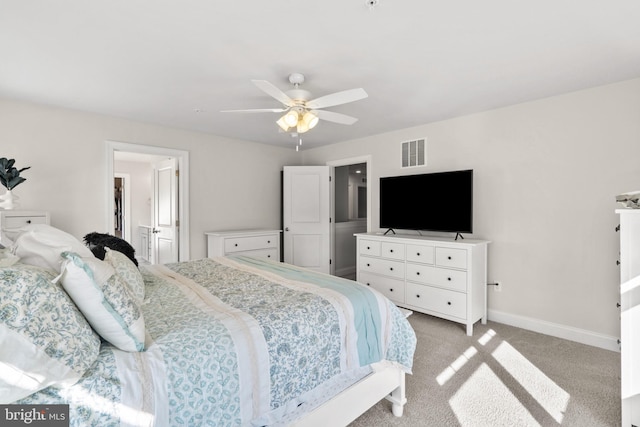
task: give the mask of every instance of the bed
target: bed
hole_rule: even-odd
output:
[[[380,294],[362,284],[277,262],[243,256],[206,259],[137,268],[117,251],[108,251],[104,261],[93,258],[67,236],[62,244],[60,231],[42,227],[16,237],[15,246],[25,239],[25,251],[12,250],[21,260],[0,270],[0,339],[0,398],[20,397],[0,403],[32,405],[68,404],[71,426],[119,425],[136,426],[217,426],[346,425],[384,397],[391,401],[393,413],[401,417],[406,400],[404,388],[405,374],[411,372],[416,340],[413,329],[396,306]],[[54,378],[46,381],[33,373],[44,364],[21,366],[21,373],[6,374],[29,358],[31,353],[53,365]],[[56,234],[47,240],[57,246],[46,262],[36,261],[43,231]],[[35,332],[28,326],[47,313],[52,313]],[[20,315],[8,308],[22,305]],[[11,394],[19,383],[23,393]],[[98,304],[85,303],[93,298]],[[25,234],[38,243],[29,242]],[[112,324],[104,326],[106,317]]]

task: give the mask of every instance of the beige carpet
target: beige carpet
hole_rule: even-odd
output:
[[[476,324],[473,337],[466,337],[463,325],[439,319],[419,313],[415,313],[408,318],[417,333],[418,343],[414,361],[413,375],[407,375],[407,402],[403,417],[397,418],[390,413],[390,403],[385,400],[372,408],[351,424],[351,426],[435,426],[510,426],[619,426],[621,422],[620,405],[620,353],[613,352],[492,322],[486,325]]]

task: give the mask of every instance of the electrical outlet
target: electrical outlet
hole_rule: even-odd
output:
[[[494,288],[495,292],[501,292],[502,290],[502,283],[500,282],[495,282],[495,284]]]

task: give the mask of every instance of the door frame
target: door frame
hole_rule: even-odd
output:
[[[330,161],[326,162],[326,165],[334,167],[346,166],[355,164],[366,163],[367,167],[366,175],[367,185],[367,232],[371,232],[372,229],[371,224],[371,215],[372,211],[371,207],[372,199],[371,195],[372,191],[372,183],[371,179],[372,173],[372,155],[364,155],[362,156]],[[331,210],[331,215],[335,220],[335,192],[332,193]],[[331,232],[332,234],[331,239],[333,243],[335,240],[335,225]],[[332,183],[335,179],[332,172]]]
[[[336,216],[335,211],[335,167],[347,166],[355,164],[366,163],[367,195],[367,232],[371,232],[371,191],[372,155],[364,155],[362,156],[336,160],[326,162],[326,166],[330,166],[331,185],[330,206],[330,213],[332,220],[330,226],[330,259],[335,260],[336,251],[335,247],[336,243],[335,228],[335,220]],[[331,274],[335,276],[335,262],[331,262]]]
[[[178,218],[180,226],[179,241],[179,261],[186,261],[190,259],[189,205],[189,151],[116,141],[105,140],[106,154],[106,191],[107,203],[105,215],[105,228],[108,232],[113,233],[113,219],[109,212],[114,212],[114,190],[113,186],[114,170],[114,152],[119,151],[162,156],[173,157],[177,159],[180,176],[178,182]]]

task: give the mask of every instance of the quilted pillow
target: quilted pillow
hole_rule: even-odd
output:
[[[62,285],[91,325],[100,336],[118,348],[125,351],[144,351],[145,325],[142,313],[133,293],[126,284],[109,264],[92,256],[84,258],[73,252],[63,252]]]
[[[73,236],[63,231],[46,224],[32,224],[16,229],[5,230],[6,235],[14,241],[12,248],[13,253],[20,258],[21,263],[39,266],[61,272],[61,261],[60,254],[65,251],[72,251],[78,253],[80,256],[89,257],[93,256],[92,252],[77,239]]]
[[[104,261],[113,267],[115,271],[128,286],[136,298],[137,304],[142,304],[145,294],[145,285],[142,275],[139,270],[129,258],[124,254],[116,250],[112,250],[107,247],[105,247],[106,254],[105,255]]]
[[[24,398],[37,391],[52,385],[64,386],[74,384],[97,359],[100,346],[100,339],[87,322],[66,293],[56,284],[52,282],[55,276],[54,272],[34,266],[19,263],[12,266],[0,269],[0,340],[0,403],[6,404]]]

